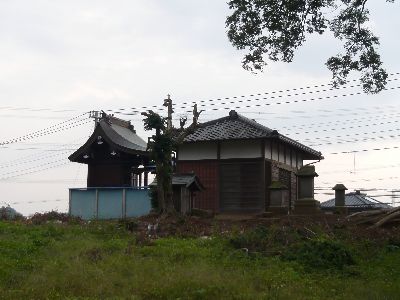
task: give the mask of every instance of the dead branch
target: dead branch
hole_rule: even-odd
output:
[[[354,213],[348,216],[347,215],[347,219],[349,219],[357,217],[359,218],[364,217],[383,214],[386,212],[383,210],[368,210],[370,211],[366,211],[358,212]]]
[[[400,216],[400,209],[396,209],[396,211],[392,213],[389,214],[381,219],[373,225],[372,224],[371,228],[375,228],[379,227],[392,220]]]

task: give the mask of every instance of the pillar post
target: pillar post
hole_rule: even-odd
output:
[[[337,184],[331,189],[335,191],[335,212],[341,214],[345,214],[347,213],[347,209],[345,205],[345,191],[348,189],[342,184]]]
[[[320,209],[319,205],[319,201],[314,199],[314,178],[319,175],[315,172],[315,165],[307,165],[302,167],[301,167],[297,173],[298,181],[298,196],[294,204],[294,213],[299,214],[313,214],[318,213]]]
[[[270,186],[268,187],[270,195],[270,201],[269,206],[267,210],[269,212],[280,214],[287,214],[289,209],[289,192],[288,187],[281,182],[279,181],[272,181]]]

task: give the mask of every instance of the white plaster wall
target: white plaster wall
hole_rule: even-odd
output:
[[[180,146],[179,145],[179,149],[178,160],[192,160],[213,159],[217,159],[217,144],[216,142],[214,143],[202,143],[184,144]]]
[[[290,155],[291,153],[291,149],[288,147],[286,147],[285,156],[286,154],[285,161],[286,165],[289,165],[290,167],[291,163],[291,159]]]
[[[298,154],[297,157],[297,168],[301,168],[303,165],[303,160],[301,154]]]
[[[279,144],[279,162],[284,163],[285,161],[285,157],[284,146],[281,144]]]
[[[272,160],[278,161],[279,157],[279,147],[278,147],[279,145],[275,142],[273,142],[272,153]]]
[[[248,141],[242,140],[244,141],[231,141],[221,142],[221,148],[220,157],[221,159],[242,158],[257,158],[262,157],[261,146],[261,141],[252,141],[248,140]]]
[[[272,141],[267,140],[265,142],[265,158],[270,159],[272,159],[271,142]]]
[[[296,154],[296,153],[292,148],[291,153],[291,167],[295,168],[297,167]]]

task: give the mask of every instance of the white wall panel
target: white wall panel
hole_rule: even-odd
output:
[[[278,161],[279,157],[279,149],[278,144],[277,142],[273,142],[272,145],[273,146],[272,149],[272,160],[277,161]]]
[[[180,146],[179,145],[179,149],[178,160],[192,160],[213,159],[217,159],[217,144],[216,142],[212,143],[202,143],[184,144]]]
[[[265,158],[268,159],[272,159],[271,143],[271,141],[267,140],[265,142]]]
[[[257,158],[262,157],[261,146],[261,141],[244,140],[242,141],[231,141],[221,142],[221,159],[242,158]]]

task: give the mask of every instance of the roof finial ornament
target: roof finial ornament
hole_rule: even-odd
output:
[[[180,117],[180,129],[183,130],[185,125],[187,121],[187,117]]]
[[[234,119],[238,118],[238,114],[235,110],[231,110],[229,113],[229,117],[232,119]]]
[[[197,126],[196,125],[198,124],[198,120],[200,115],[204,110],[202,110],[198,111],[197,104],[196,102],[193,107],[193,125]]]

